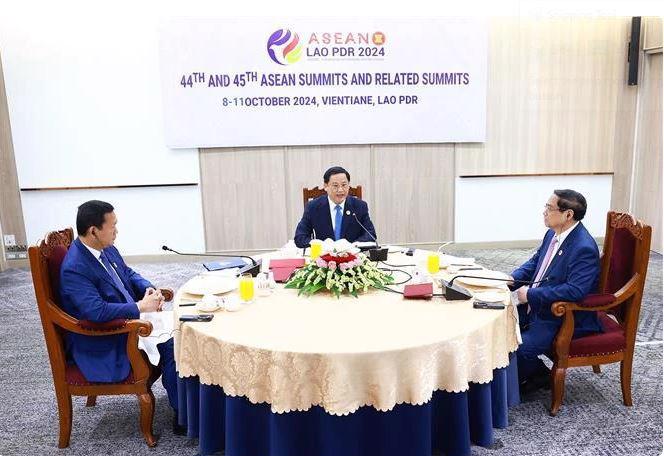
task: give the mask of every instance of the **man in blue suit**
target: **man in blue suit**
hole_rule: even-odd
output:
[[[117,249],[113,246],[117,233],[116,225],[117,221],[112,204],[94,200],[82,204],[78,209],[76,224],[79,237],[71,245],[62,263],[60,278],[60,290],[62,306],[66,312],[78,319],[101,323],[117,319],[138,319],[141,312],[160,311],[164,300],[162,292],[126,265]],[[128,376],[131,368],[126,351],[127,334],[96,337],[68,333],[66,339],[67,354],[69,359],[75,363],[85,378],[91,382],[120,382]],[[177,410],[177,382],[173,350],[173,339],[158,345],[163,385],[167,392],[170,405]],[[183,431],[174,421],[174,432],[179,434]]]
[[[373,241],[376,236],[375,228],[370,220],[367,203],[355,197],[349,197],[349,190],[350,174],[344,168],[336,166],[327,170],[323,177],[326,194],[311,201],[307,204],[302,217],[296,228],[294,243],[301,248],[309,247],[311,239],[345,239],[350,242],[361,241]]]
[[[587,206],[584,196],[573,190],[555,190],[545,206],[544,223],[549,228],[540,247],[533,257],[512,273],[512,278],[516,280],[542,282],[517,288],[519,311],[523,342],[517,351],[519,378],[523,391],[527,392],[549,384],[549,370],[537,356],[549,353],[554,339],[562,323],[562,318],[553,316],[550,308],[552,303],[559,301],[579,301],[597,289],[600,268],[598,246],[581,222],[586,212]],[[575,337],[602,331],[596,312],[592,311],[575,312]]]

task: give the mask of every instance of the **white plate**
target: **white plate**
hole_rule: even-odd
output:
[[[473,293],[474,298],[481,301],[488,302],[504,302],[507,296],[506,292],[488,291]]]
[[[238,280],[234,278],[219,276],[198,276],[191,279],[181,287],[183,292],[192,295],[221,294],[237,289],[238,285]]]
[[[454,280],[456,282],[460,282],[468,285],[482,287],[501,288],[505,288],[505,283],[509,280],[509,276],[506,274],[498,271],[484,270],[479,270],[477,271],[460,271],[459,275],[469,275],[483,277],[481,278],[472,278],[460,277]],[[484,279],[491,277],[492,278],[502,279],[505,281],[491,280]]]

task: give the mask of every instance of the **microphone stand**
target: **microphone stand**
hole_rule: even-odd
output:
[[[369,255],[369,260],[376,262],[383,261],[387,261],[388,252],[388,248],[381,248],[375,237],[371,233],[359,220],[355,212],[353,212],[352,215],[358,223],[376,244],[376,248],[368,249]]]
[[[260,258],[258,261],[254,260],[251,256],[241,255],[217,254],[207,254],[185,253],[180,252],[163,245],[161,250],[172,252],[179,255],[185,256],[208,257],[217,257],[236,258],[238,257],[248,259],[250,260],[252,264],[247,265],[239,269],[237,275],[239,276],[245,273],[250,273],[254,277],[256,277],[260,271],[262,261]]]

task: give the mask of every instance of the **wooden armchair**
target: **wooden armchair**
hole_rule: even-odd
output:
[[[303,187],[303,205],[305,209],[307,204],[311,199],[316,198],[326,193],[324,189],[317,187],[310,188]],[[362,186],[358,185],[357,187],[349,187],[349,195],[357,197],[358,199],[362,199]]]
[[[156,446],[156,440],[152,431],[155,402],[151,387],[159,375],[159,370],[150,363],[146,354],[138,349],[138,336],[149,336],[152,330],[152,323],[139,320],[115,320],[104,323],[96,323],[75,319],[60,308],[59,289],[59,275],[62,262],[73,239],[73,230],[69,228],[60,231],[48,233],[44,240],[29,248],[29,256],[35,292],[51,366],[58,407],[60,430],[58,446],[63,449],[69,445],[72,421],[72,396],[87,396],[87,406],[95,406],[96,396],[103,395],[137,394],[140,407],[140,429],[149,447]],[[131,366],[131,372],[125,380],[119,383],[91,383],[86,380],[76,365],[68,363],[66,359],[64,338],[67,332],[71,332],[90,336],[104,336],[120,334],[128,334],[127,351]]]
[[[554,417],[558,412],[563,400],[566,369],[571,367],[592,366],[595,373],[599,373],[601,364],[621,362],[621,382],[623,401],[626,406],[632,406],[631,387],[632,364],[636,334],[645,279],[648,266],[651,235],[651,227],[625,213],[608,212],[607,216],[606,231],[601,262],[599,293],[587,296],[582,302],[554,302],[551,308],[553,314],[563,318],[563,323],[554,342],[553,351],[553,367],[551,371],[552,399],[550,414]],[[573,311],[597,311],[604,330],[603,333],[572,339],[574,328]],[[607,312],[613,315],[614,319],[608,316]]]

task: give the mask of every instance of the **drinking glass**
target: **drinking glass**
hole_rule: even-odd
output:
[[[427,269],[429,273],[433,275],[439,272],[440,266],[440,258],[438,254],[436,253],[430,253],[427,259]]]
[[[321,255],[322,251],[322,241],[315,239],[311,241],[310,246],[310,256],[311,260],[315,260]]]
[[[239,285],[239,290],[240,298],[244,303],[248,303],[252,301],[254,296],[254,281],[252,275],[249,273],[245,273],[240,276]]]

